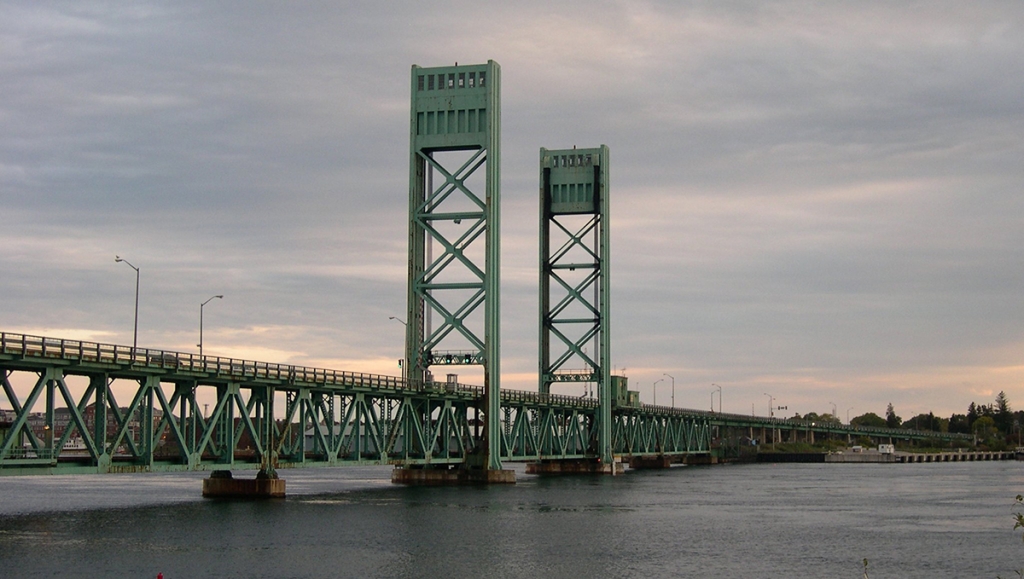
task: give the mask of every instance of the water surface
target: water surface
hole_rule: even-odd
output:
[[[517,486],[408,488],[391,485],[389,468],[354,468],[281,471],[288,484],[289,498],[275,501],[213,501],[200,498],[201,474],[0,477],[0,577],[154,577],[161,571],[166,579],[189,577],[496,577],[785,577],[789,578],[862,577],[862,559],[868,558],[871,578],[1012,577],[1024,564],[1024,543],[1013,527],[1014,496],[1024,492],[1024,463],[1006,462],[893,465],[734,465],[631,472],[623,476],[532,477],[519,470]]]

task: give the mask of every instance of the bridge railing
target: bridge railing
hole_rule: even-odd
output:
[[[51,338],[16,333],[0,332],[0,353],[32,358],[56,358],[74,361],[180,371],[220,378],[301,383],[328,386],[339,385],[365,387],[372,389],[445,391],[465,393],[477,397],[483,396],[483,387],[443,382],[427,382],[420,385],[409,382],[401,377],[326,369],[193,354],[160,349],[140,348],[86,341]],[[871,436],[914,437],[924,438],[933,437],[972,439],[971,435],[805,421],[791,418],[761,417],[650,405],[642,405],[640,411],[702,417],[713,420],[789,428],[808,428],[860,433]],[[528,391],[501,390],[501,400],[534,404],[553,404],[583,408],[595,408],[599,404],[594,399]]]
[[[766,417],[704,411],[686,411],[702,415],[714,420],[729,422],[754,423],[758,426],[775,426],[792,429],[796,428],[860,433],[869,436],[890,436],[894,438],[898,438],[910,436],[918,438],[940,437],[949,439],[954,438],[968,440],[973,440],[973,436],[969,434],[957,433],[946,433],[907,429],[853,425],[827,421],[813,421],[790,418]]]
[[[215,356],[207,356],[161,349],[139,348],[87,341],[60,339],[6,332],[0,332],[0,353],[30,358],[59,359],[72,361],[171,370],[250,380],[269,380],[292,383],[297,382],[327,385],[353,385],[377,389],[428,389],[433,391],[454,390],[474,393],[481,388],[460,384],[452,385],[432,381],[417,387],[400,377],[281,364]]]
[[[565,395],[516,390],[501,390],[501,397],[503,401],[527,403],[528,404],[546,404],[564,406],[570,406],[584,408],[596,408],[598,404],[597,400],[593,399]]]

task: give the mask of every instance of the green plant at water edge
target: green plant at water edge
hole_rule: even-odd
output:
[[[1013,529],[1016,530],[1024,528],[1024,514],[1018,510],[1013,516],[1015,521]],[[1017,495],[1015,499],[1015,508],[1024,505],[1024,495]],[[1020,578],[1024,578],[1024,569],[1018,569],[1013,572]],[[1024,541],[1024,534],[1022,534],[1022,541]],[[1001,576],[997,576],[997,579],[1002,579]]]
[[[1014,515],[1015,521],[1014,530],[1024,528],[1024,514],[1018,511]],[[1024,502],[1024,495],[1017,495],[1015,499],[1015,506],[1021,506]],[[1024,541],[1024,534],[1022,534],[1022,541]]]

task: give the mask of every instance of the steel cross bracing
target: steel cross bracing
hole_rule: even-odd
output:
[[[0,375],[4,392],[0,406],[0,474],[85,473],[234,470],[381,464],[463,464],[485,443],[479,419],[486,405],[481,387],[430,382],[415,387],[400,378],[181,353],[5,333],[0,333]],[[498,425],[501,460],[532,461],[594,457],[598,404],[593,400],[534,392],[502,391]],[[709,453],[707,418],[647,411],[623,408],[615,417],[614,452],[624,456]]]
[[[409,226],[409,258],[405,363],[406,376],[414,387],[431,383],[430,367],[436,365],[482,365],[486,404],[482,415],[485,444],[475,449],[474,466],[495,470],[501,469],[499,428],[500,358],[499,340],[500,204],[499,172],[500,150],[500,68],[494,60],[482,65],[423,68],[413,65],[411,80]]]
[[[540,150],[540,285],[539,392],[549,393],[553,382],[590,382],[597,385],[599,405],[592,436],[595,453],[602,463],[611,464],[615,440],[613,432],[610,336],[609,207],[609,148],[603,145],[592,149]]]
[[[55,473],[93,473],[233,470],[387,464],[461,464],[484,442],[478,418],[485,405],[482,387],[432,382],[415,388],[401,378],[268,363],[7,333],[0,333],[0,475]],[[918,440],[971,441],[970,435],[853,426],[647,406],[614,408],[612,420],[612,451],[619,458],[709,454],[711,426],[766,428],[803,432]],[[537,461],[596,457],[597,400],[524,391],[501,391],[499,431],[500,457],[506,461]],[[212,400],[210,411],[199,400]]]

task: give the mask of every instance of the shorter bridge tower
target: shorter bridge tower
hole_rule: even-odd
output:
[[[549,394],[553,383],[595,384],[600,407],[590,430],[592,450],[600,465],[599,471],[613,467],[612,432],[612,399],[610,320],[609,223],[609,148],[603,144],[598,148],[554,150],[540,148],[540,291],[539,392]]]

